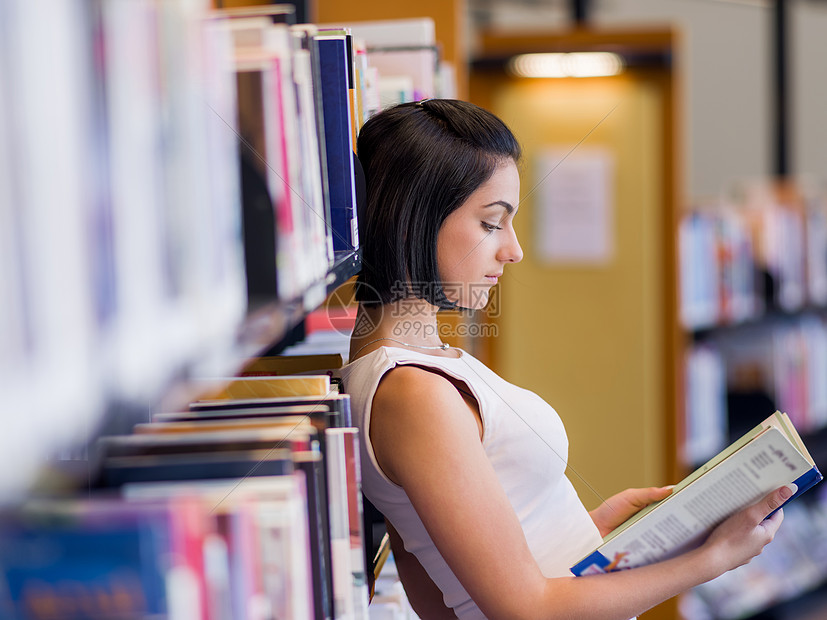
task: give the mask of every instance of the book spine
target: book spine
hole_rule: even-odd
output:
[[[347,467],[345,437],[338,429],[328,429],[325,433],[326,452],[325,456],[328,479],[328,501],[331,537],[331,551],[334,603],[334,617],[352,618],[355,610],[355,601],[352,576],[352,557],[350,543],[349,508],[347,481]]]
[[[327,620],[332,618],[332,574],[330,570],[330,533],[327,515],[328,510],[325,490],[326,478],[319,444],[316,440],[311,447],[312,456],[300,462],[297,466],[305,473],[307,493],[307,516],[309,531],[312,578],[314,599],[314,620]]]
[[[327,158],[328,178],[331,203],[331,217],[334,251],[354,251],[358,245],[358,240],[354,238],[356,212],[353,161],[353,148],[351,134],[351,115],[347,82],[347,70],[345,39],[338,37],[319,37],[318,42],[320,56],[321,88],[324,114],[325,144]]]
[[[352,585],[354,594],[354,618],[361,620],[368,620],[368,604],[369,600],[364,550],[365,540],[363,528],[363,514],[360,455],[359,450],[359,431],[355,428],[344,428],[342,432],[345,443],[346,476],[351,553]]]

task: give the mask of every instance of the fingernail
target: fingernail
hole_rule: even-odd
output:
[[[782,499],[787,499],[793,496],[797,492],[798,488],[795,483],[790,483],[781,489],[781,495]]]

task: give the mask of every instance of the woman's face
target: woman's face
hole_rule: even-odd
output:
[[[446,296],[462,308],[481,309],[487,304],[490,290],[502,274],[505,264],[520,261],[523,255],[513,227],[513,221],[519,202],[519,176],[516,164],[511,160],[499,165],[487,182],[482,185],[457,209],[446,218],[438,234],[437,243],[437,257],[440,275]]]

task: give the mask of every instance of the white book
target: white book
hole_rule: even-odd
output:
[[[233,341],[246,312],[246,283],[241,215],[241,193],[238,162],[239,156],[237,133],[237,106],[232,36],[225,23],[216,19],[205,19],[199,22],[202,30],[204,110],[204,116],[207,159],[204,174],[207,178],[209,217],[205,218],[210,234],[204,242],[212,248],[208,264],[211,284],[203,297],[202,312],[205,322],[201,337],[202,347],[215,347]]]
[[[10,478],[0,482],[3,491],[24,488],[44,458],[63,443],[84,437],[101,408],[101,380],[94,348],[97,338],[87,223],[90,189],[95,171],[89,167],[89,74],[84,9],[76,3],[15,2],[4,25],[9,35],[2,43],[4,55],[16,61],[7,64],[3,95],[6,121],[11,131],[0,140],[12,139],[7,171],[14,180],[13,212],[17,227],[17,276],[25,291],[26,315],[25,348],[28,354],[15,361],[19,366],[15,379],[20,402],[3,437],[1,461]]]
[[[346,437],[339,429],[331,428],[325,430],[325,454],[328,489],[328,500],[331,546],[331,557],[333,580],[334,618],[345,620],[354,620],[356,611],[356,601],[353,583],[353,557],[350,544],[349,502],[348,497],[347,472]]]
[[[302,178],[305,200],[304,211],[310,236],[309,245],[304,249],[308,260],[313,266],[311,282],[316,282],[324,278],[334,258],[332,236],[328,234],[327,227],[328,216],[325,203],[326,181],[322,173],[319,135],[320,129],[317,123],[316,95],[314,87],[311,50],[302,48],[300,42],[304,36],[312,36],[312,31],[305,34],[293,28],[292,33],[293,39],[300,47],[293,52],[293,74],[298,104],[297,110],[299,119],[302,161]]]
[[[360,620],[367,620],[369,598],[364,549],[363,510],[361,484],[361,470],[358,428],[335,428],[334,433],[340,433],[344,437],[348,494],[348,508],[351,556],[352,584],[354,600],[354,617]]]
[[[303,181],[302,138],[296,89],[293,72],[294,64],[295,45],[288,26],[284,24],[276,24],[269,28],[267,34],[267,49],[277,60],[277,71],[275,76],[278,81],[274,94],[279,97],[281,116],[273,126],[275,130],[279,132],[286,161],[287,202],[292,224],[286,240],[288,244],[292,269],[295,279],[295,285],[288,298],[295,298],[313,282],[313,267],[311,261],[306,260],[307,249],[311,241],[312,235],[309,227],[307,198],[304,193],[305,189]]]
[[[368,22],[351,22],[346,25],[354,38],[364,41],[367,51],[367,63],[376,68],[379,78],[379,88],[385,92],[382,98],[384,107],[416,98],[428,98],[438,96],[439,84],[438,72],[439,62],[439,55],[436,43],[435,24],[432,18],[413,18],[394,20],[380,20]],[[406,78],[411,81],[403,86],[400,78]]]
[[[691,465],[703,462],[725,447],[727,436],[726,377],[724,363],[718,351],[708,346],[695,346],[686,355],[686,400],[685,441],[683,453],[685,463]]]
[[[807,259],[807,278],[808,301],[816,305],[827,305],[827,258],[827,205],[822,198],[809,200],[806,216],[806,225],[807,241],[806,245]]]
[[[11,96],[9,81],[4,72],[4,66],[0,63],[0,296],[4,301],[0,306],[0,389],[7,395],[13,395],[26,374],[28,354],[26,343],[29,328],[26,312],[26,291],[23,285],[23,269],[21,240],[18,235],[20,215],[15,207],[14,174],[12,153],[14,148],[11,127],[11,112],[8,100]],[[26,404],[22,397],[9,403],[11,410],[20,410]],[[5,47],[0,41],[0,57],[7,54]]]
[[[436,45],[435,22],[430,18],[409,18],[407,19],[381,20],[362,22],[349,22],[345,25],[349,28],[352,35],[364,41],[368,47],[423,46]],[[327,27],[322,24],[321,28]]]
[[[160,387],[167,376],[169,355],[160,355],[170,331],[167,290],[176,288],[183,275],[169,272],[171,246],[165,243],[165,236],[170,234],[167,209],[175,213],[181,208],[171,206],[172,200],[165,200],[164,160],[160,156],[165,138],[162,132],[163,99],[157,85],[161,79],[158,46],[145,44],[160,34],[156,31],[159,14],[152,2],[141,0],[127,3],[101,3],[104,53],[103,57],[108,145],[116,301],[116,312],[111,332],[113,347],[110,362],[113,373],[116,393],[122,398],[139,398]]]
[[[777,412],[675,486],[670,496],[645,508],[605,537],[601,545],[570,569],[577,576],[603,573],[641,566],[665,560],[700,546],[714,528],[734,513],[756,502],[775,489],[794,482],[798,489],[788,502],[819,482],[822,476],[786,415]]]
[[[827,382],[823,380],[827,375],[827,328],[823,320],[813,315],[808,315],[801,319],[800,327],[806,349],[807,366],[807,375],[806,379],[807,389],[808,421],[813,429],[821,429],[827,422]]]

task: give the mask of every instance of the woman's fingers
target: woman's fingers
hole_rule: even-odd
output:
[[[630,505],[639,509],[644,507],[652,503],[663,499],[671,494],[673,486],[665,487],[631,488],[621,492],[616,497],[625,501]]]
[[[747,509],[755,519],[756,524],[762,522],[772,513],[777,510],[791,497],[796,493],[797,487],[793,482],[788,485],[777,489],[766,496],[759,502]]]
[[[720,562],[721,573],[746,563],[761,553],[764,547],[772,541],[783,520],[783,512],[780,508],[798,489],[792,484],[773,491],[754,504],[737,513],[723,523],[713,532],[708,541],[716,562]]]

